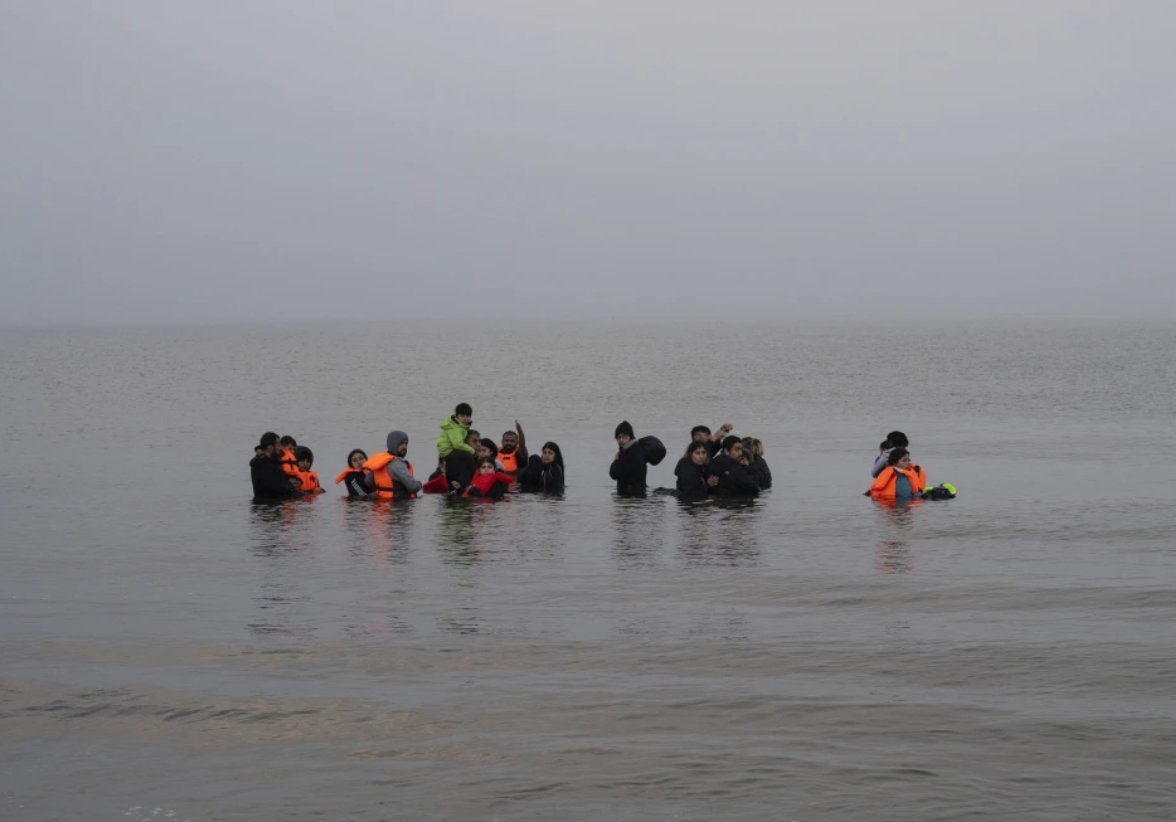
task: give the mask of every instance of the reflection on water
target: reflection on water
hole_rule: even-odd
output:
[[[667,533],[663,526],[665,518],[665,507],[659,498],[618,498],[609,510],[613,534],[611,551],[614,561],[620,570],[661,566],[665,560],[664,551],[667,541]]]
[[[342,497],[338,502],[344,527],[349,536],[348,551],[354,556],[367,558],[381,565],[403,565],[409,561],[414,537],[415,501],[405,501],[388,503]]]
[[[302,610],[311,600],[311,595],[303,590],[304,572],[298,565],[309,556],[313,547],[300,519],[306,512],[300,499],[276,502],[253,502],[249,504],[250,554],[260,562],[261,569],[257,579],[257,592],[253,598],[261,618],[248,622],[248,631],[257,636],[276,635],[301,638],[314,636],[315,627]]]
[[[678,522],[678,549],[685,561],[690,564],[740,567],[756,565],[760,555],[760,530],[757,518],[760,509],[753,500],[743,501],[720,501],[697,504],[683,503],[671,499],[667,501]]]

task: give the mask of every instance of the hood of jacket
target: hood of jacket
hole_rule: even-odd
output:
[[[386,440],[387,452],[395,456],[399,456],[397,450],[401,443],[409,439],[407,433],[397,430],[390,432],[387,436]]]

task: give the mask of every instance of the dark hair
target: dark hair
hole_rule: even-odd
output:
[[[892,448],[904,448],[909,447],[909,441],[906,435],[902,432],[897,430],[889,433],[886,438]]]
[[[467,433],[466,439],[468,440],[471,435],[481,440],[480,432],[476,430],[471,428]]]
[[[543,445],[543,449],[549,449],[553,451],[555,455],[554,463],[563,468],[564,464],[561,450],[557,443],[549,441]]]
[[[294,454],[296,462],[306,461],[313,464],[314,456],[312,451],[309,447],[301,446],[297,446],[294,450]]]
[[[700,449],[707,451],[709,455],[709,452],[704,441],[691,441],[684,454],[684,458],[690,458],[694,452]]]
[[[704,433],[708,436],[712,434],[711,429],[704,425],[696,425],[691,431],[691,438],[693,438],[696,434],[700,433]]]
[[[481,465],[488,464],[495,468],[497,471],[497,466],[496,462],[494,458],[487,456],[489,457],[484,457],[478,461],[479,468]]]
[[[730,450],[734,445],[738,444],[742,446],[742,439],[736,435],[729,435],[721,441],[723,450]]]
[[[498,445],[488,438],[481,438],[480,442],[482,446],[487,448],[491,452],[490,456],[497,459],[498,451]]]
[[[281,446],[290,446],[292,447],[297,446],[297,441],[291,436],[287,435],[281,437],[280,442]]]
[[[892,448],[892,445],[889,440],[885,440],[880,443],[879,447],[880,451],[888,450]]]
[[[517,439],[517,432],[513,430],[506,430],[502,436],[504,440],[507,436],[515,436]]]
[[[472,407],[467,403],[458,403],[455,409],[454,416],[465,415],[472,416]]]
[[[259,447],[263,449],[273,446],[279,442],[279,436],[274,432],[270,431],[263,434],[260,439]]]
[[[895,447],[890,453],[888,460],[888,466],[894,466],[905,456],[909,456],[909,451],[903,447]]]
[[[360,454],[364,456],[366,462],[367,456],[366,452],[362,449],[356,448],[358,449],[354,449],[348,454],[346,462],[347,467],[350,467],[352,459],[356,454]]]

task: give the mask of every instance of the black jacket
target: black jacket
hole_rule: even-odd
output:
[[[610,477],[617,482],[617,495],[622,496],[645,496],[646,491],[647,462],[645,453],[640,444],[633,441],[628,447],[620,451],[620,457],[610,465]]]
[[[706,500],[711,490],[707,483],[707,479],[710,475],[709,467],[696,465],[690,457],[683,457],[677,464],[674,472],[677,480],[675,497],[684,501],[693,501]]]
[[[565,487],[564,472],[563,467],[556,463],[544,465],[539,455],[531,455],[518,475],[521,491],[534,492],[562,493]]]
[[[772,475],[767,463],[763,458],[758,458],[745,470],[757,484],[760,490],[766,490],[771,488],[772,484]]]
[[[268,456],[264,454],[255,454],[250,463],[251,477],[255,499],[283,499],[300,496],[301,492],[294,489],[289,480],[288,475],[283,470],[281,462],[278,458]]]
[[[749,475],[744,467],[724,453],[720,453],[712,461],[710,465],[711,472],[719,476],[719,483],[716,489],[721,497],[752,497],[758,495],[760,489],[755,480]]]

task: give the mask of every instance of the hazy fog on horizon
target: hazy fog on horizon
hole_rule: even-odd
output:
[[[1176,5],[1167,2],[895,3],[658,2],[244,2],[171,3],[2,0],[0,15],[0,324],[248,321],[321,318],[733,317],[1176,316],[1176,106]]]

